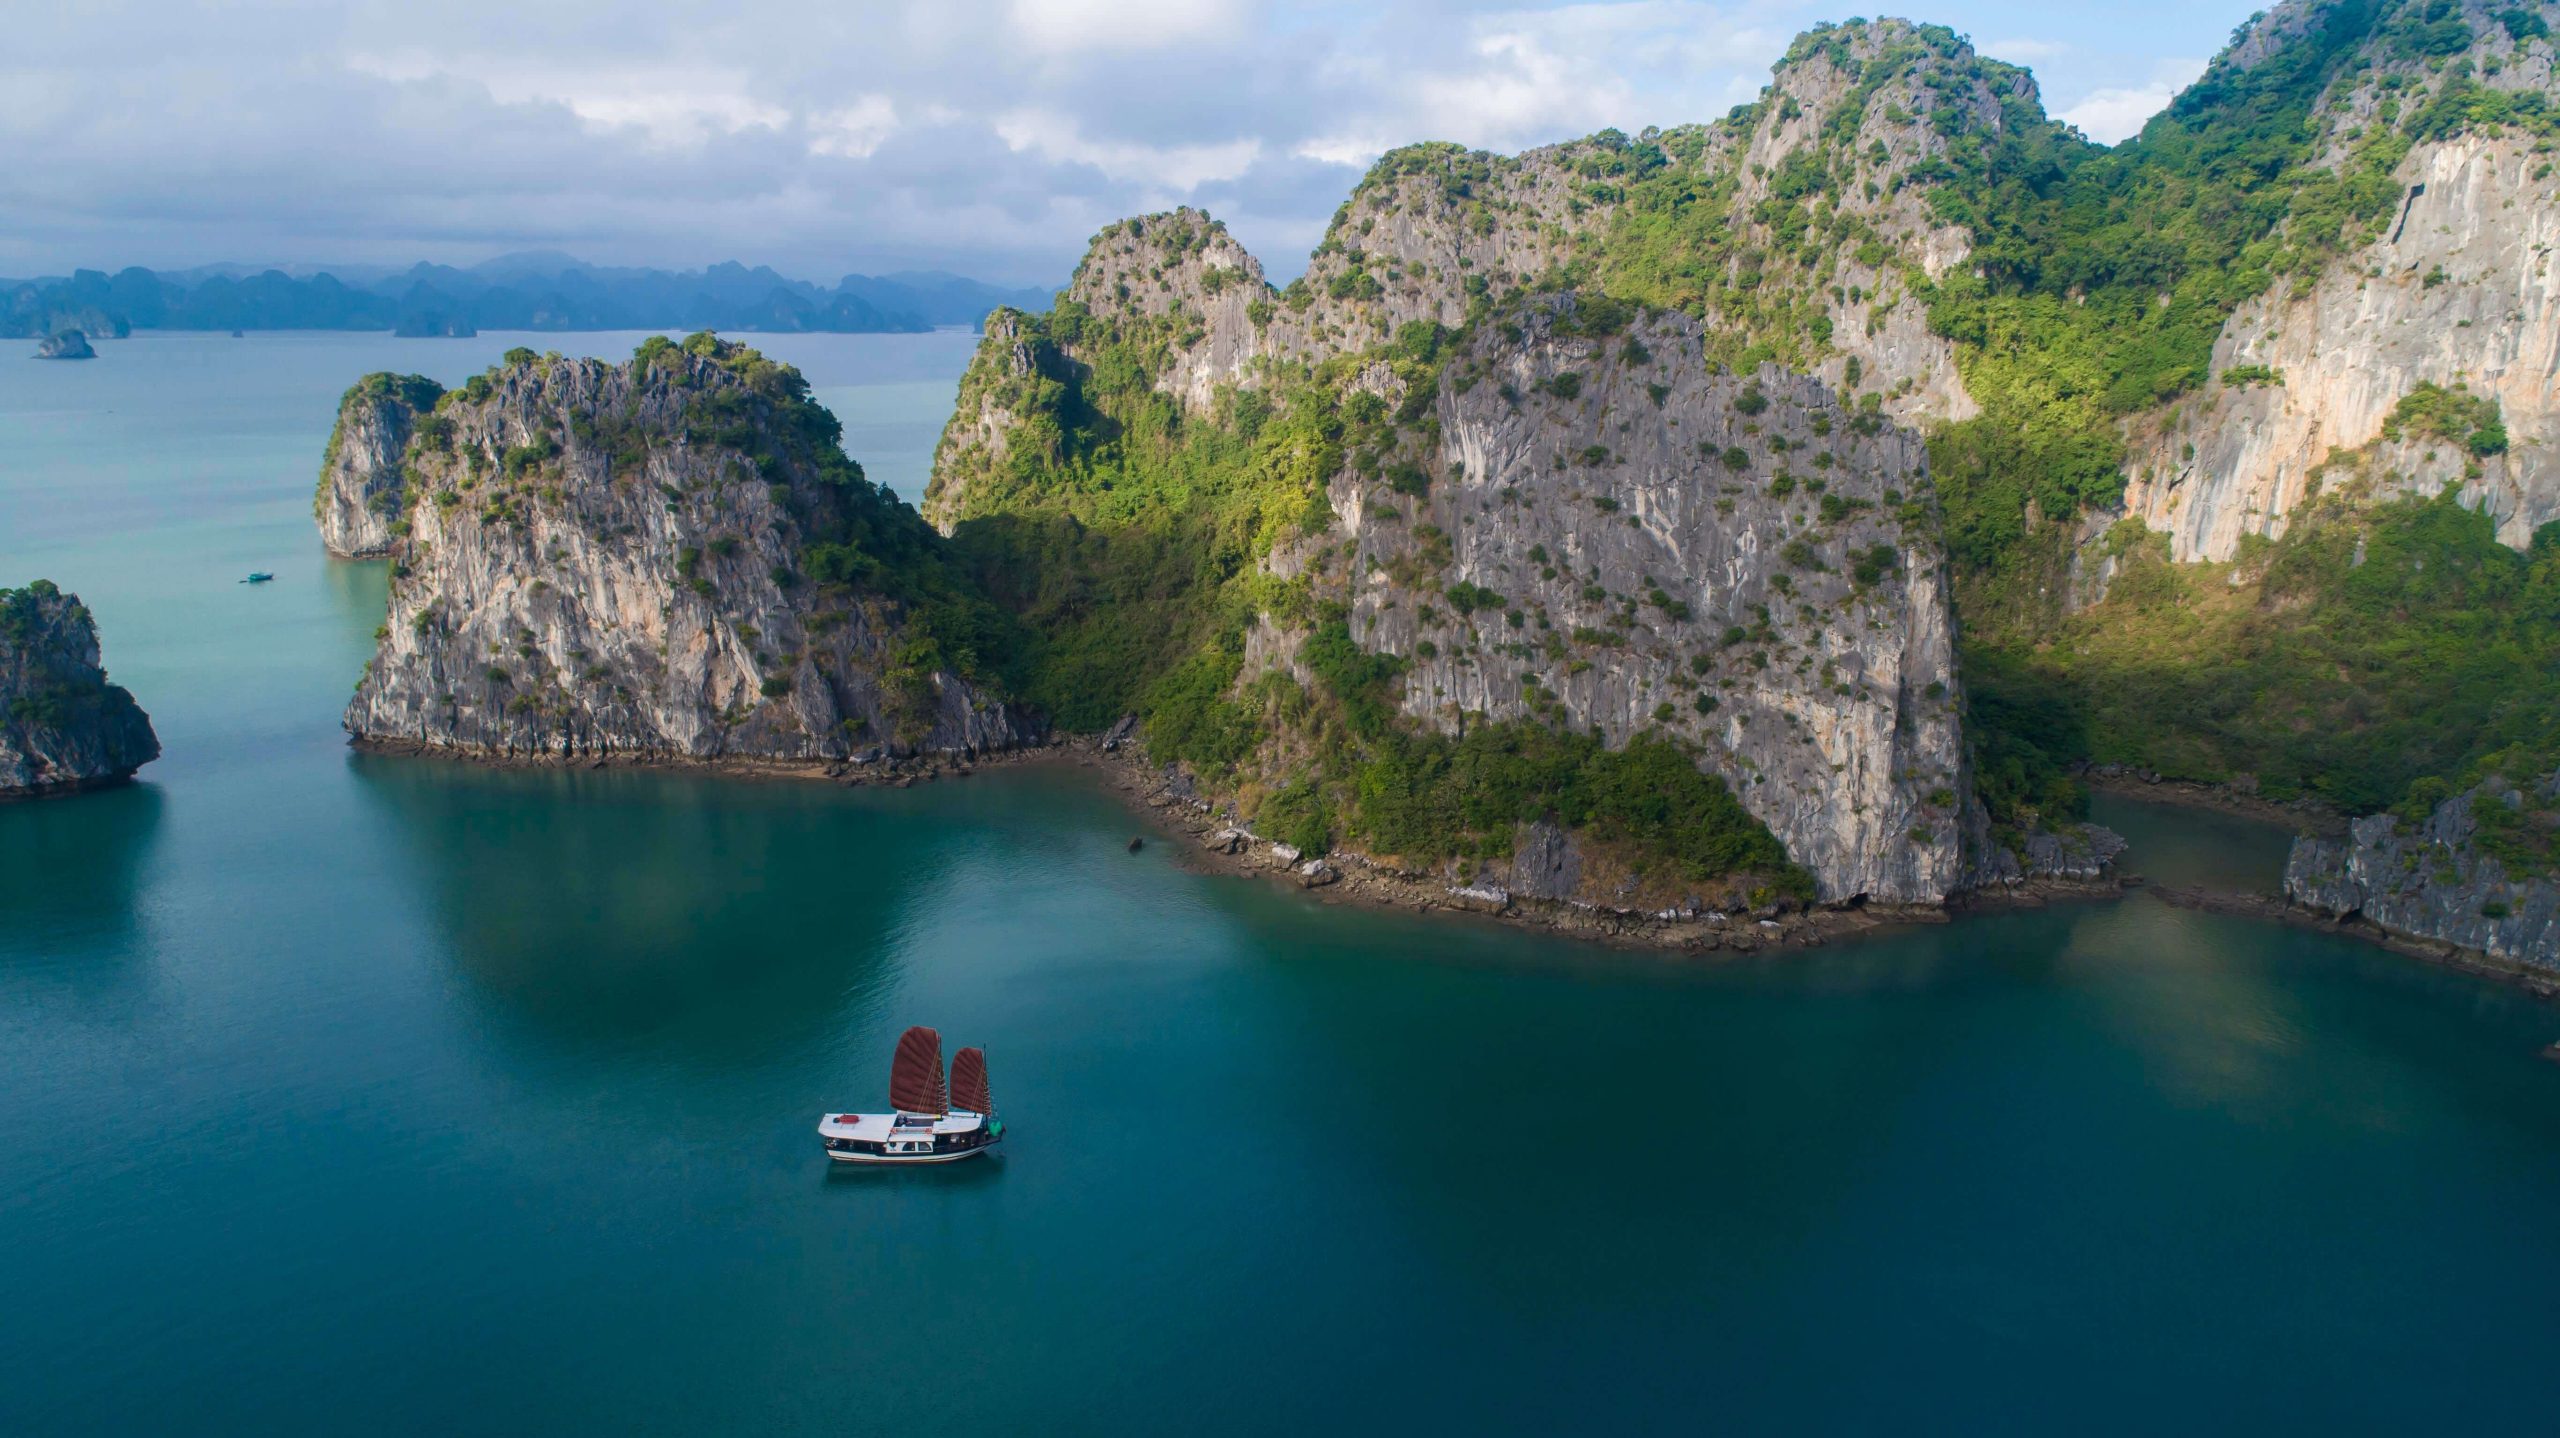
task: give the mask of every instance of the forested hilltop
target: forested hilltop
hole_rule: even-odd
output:
[[[1456,867],[1514,865],[1528,826],[1556,819],[1610,849],[1622,892],[1707,886],[1923,901],[2017,871],[2085,811],[2074,768],[2092,762],[2411,814],[2497,770],[2521,778],[2560,763],[2560,500],[2553,376],[2553,7],[2435,0],[2294,0],[2246,23],[2204,77],[2129,143],[2101,148],[2044,114],[2033,79],[1942,28],[1891,20],[1820,26],[1793,45],[1761,99],[1715,122],[1591,138],[1511,158],[1428,144],[1386,155],[1341,208],[1303,278],[1279,290],[1212,219],[1186,210],[1106,230],[1052,311],[996,314],[943,444],[927,507],[1029,636],[1000,662],[1011,690],[1077,728],[1140,714],[1152,752],[1233,796],[1268,830]]]

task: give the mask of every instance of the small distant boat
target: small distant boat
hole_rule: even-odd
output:
[[[274,577],[271,572],[257,571],[251,573],[239,582],[247,584],[260,584],[271,582]]]
[[[983,1050],[974,1047],[961,1049],[952,1059],[946,1092],[940,1034],[931,1027],[913,1026],[900,1037],[893,1060],[890,1091],[893,1112],[884,1114],[830,1113],[817,1125],[829,1159],[837,1163],[910,1164],[951,1162],[985,1152],[1001,1141],[1004,1128],[993,1108]]]

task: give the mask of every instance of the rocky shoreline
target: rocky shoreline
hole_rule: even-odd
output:
[[[908,787],[945,778],[963,778],[980,771],[1056,760],[1066,745],[1058,740],[1026,747],[978,752],[927,753],[868,761],[845,759],[814,760],[727,755],[700,757],[657,751],[570,752],[564,753],[506,752],[396,738],[350,735],[348,748],[368,755],[448,761],[501,770],[624,770],[705,774],[729,779],[822,782],[851,786]]]
[[[1857,936],[1948,922],[1961,915],[2120,897],[2128,886],[2116,880],[2033,879],[1999,889],[1971,892],[1947,906],[1888,906],[1689,915],[1643,913],[1467,888],[1430,873],[1395,869],[1356,854],[1332,854],[1313,860],[1253,836],[1202,800],[1183,794],[1129,745],[1113,745],[1096,736],[1056,737],[1041,745],[976,754],[934,754],[865,763],[643,753],[513,754],[355,735],[348,747],[370,755],[455,761],[501,770],[635,770],[708,774],[726,778],[905,788],[1001,768],[1065,764],[1085,771],[1163,839],[1181,843],[1185,865],[1199,872],[1253,878],[1298,889],[1321,901],[1408,912],[1465,915],[1617,946],[1675,952],[1740,954],[1815,947]]]
[[[1107,789],[1185,846],[1187,864],[1203,872],[1248,877],[1303,890],[1320,901],[1415,913],[1460,914],[1622,947],[1674,952],[1743,954],[1816,947],[1849,938],[1950,922],[1959,914],[2039,907],[2059,901],[2113,899],[2125,891],[2117,880],[2036,879],[1967,895],[1950,905],[1867,905],[1839,908],[1771,907],[1749,911],[1696,913],[1631,911],[1510,893],[1498,887],[1460,884],[1447,875],[1394,867],[1357,853],[1335,853],[1312,859],[1287,846],[1261,838],[1192,790],[1183,777],[1147,762],[1134,745],[1078,736],[1043,752],[1091,770]]]
[[[1642,913],[1465,887],[1433,873],[1395,868],[1351,852],[1312,859],[1254,835],[1138,753],[1137,745],[1084,735],[1057,737],[1035,746],[975,754],[928,754],[866,763],[644,754],[504,754],[406,741],[353,737],[349,747],[366,754],[460,761],[494,769],[631,770],[709,774],[726,778],[905,788],[1005,768],[1060,764],[1082,770],[1156,832],[1150,837],[1179,845],[1180,863],[1196,872],[1252,879],[1297,890],[1316,900],[1386,911],[1466,916],[1618,947],[1675,953],[1744,955],[1802,949],[1981,915],[2144,894],[2177,907],[2258,919],[2360,941],[2435,966],[2515,985],[2536,998],[2560,1003],[2560,976],[2455,945],[2401,934],[2359,918],[2332,918],[2272,894],[2230,893],[2149,883],[2133,873],[2096,879],[2040,878],[1961,894],[1944,906],[1886,906],[1696,915]],[[2171,791],[2177,802],[2232,812],[2238,803],[2197,802],[2209,786],[2163,783],[2137,792]]]
[[[2353,939],[2439,967],[2511,984],[2539,999],[2560,1003],[2560,975],[2526,964],[2510,962],[2456,944],[2413,937],[2358,918],[2335,919],[2273,895],[2229,893],[2155,885],[2144,891],[2174,907],[2267,920],[2300,929]]]
[[[2231,786],[2169,779],[2111,766],[2086,770],[2079,777],[2093,790],[2286,825],[2296,829],[2282,895],[2226,895],[2154,887],[2153,893],[2183,906],[2264,918],[2359,940],[2436,965],[2518,984],[2541,998],[2560,998],[2560,974],[2546,958],[2550,938],[2527,933],[2517,957],[2491,948],[2531,925],[2471,920],[2489,896],[2526,908],[2516,897],[2548,893],[2549,884],[2484,872],[2450,898],[2420,876],[2454,864],[2468,871],[2476,863],[2467,846],[2469,800],[2459,795],[2440,808],[2434,824],[2400,843],[2386,815],[2353,819],[2315,800],[2273,801]],[[2468,945],[2445,936],[2452,929],[2485,939]],[[2375,906],[2404,923],[2386,922],[2367,910]]]

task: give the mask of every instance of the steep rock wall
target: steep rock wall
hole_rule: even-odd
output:
[[[1978,415],[1947,338],[1933,333],[1909,272],[1937,280],[1963,265],[1972,250],[1967,231],[1936,219],[1927,202],[1932,169],[1951,152],[1940,112],[1959,110],[1964,125],[1996,134],[2016,107],[2041,114],[2030,78],[2004,69],[2001,82],[1951,77],[1973,58],[1962,41],[1889,19],[1840,28],[1800,42],[1759,102],[1725,121],[1629,137],[1613,132],[1508,157],[1442,144],[1412,145],[1383,157],[1339,210],[1299,282],[1274,292],[1260,264],[1210,216],[1189,208],[1122,221],[1096,235],[1063,297],[1079,314],[1145,322],[1155,329],[1154,385],[1197,413],[1210,409],[1220,386],[1252,387],[1385,344],[1410,323],[1460,327],[1476,307],[1584,267],[1614,292],[1649,293],[1660,279],[1614,269],[1633,155],[1658,156],[1737,237],[1710,292],[1686,299],[1727,349],[1805,350],[1803,369],[1841,394],[1870,395],[1890,418],[1917,425]],[[938,450],[924,513],[946,532],[967,509],[971,483],[1005,458],[1021,424],[1038,422],[1044,397],[1037,350],[1021,341],[1019,316],[996,313]],[[1820,194],[1787,189],[1789,171],[1816,160],[1838,174]],[[1075,329],[1051,322],[1059,360],[1070,366],[1090,358]],[[1778,319],[1758,306],[1780,291],[1788,298]],[[1752,295],[1751,315],[1715,297]],[[1801,221],[1818,211],[1821,222],[1809,238]]]
[[[1331,496],[1350,550],[1353,637],[1365,648],[1404,659],[1403,709],[1420,722],[1452,731],[1475,719],[1538,718],[1623,739],[1650,728],[1688,738],[1832,901],[1938,902],[1956,887],[1961,860],[1956,807],[1961,757],[1952,635],[1923,444],[1908,431],[1854,415],[1817,381],[1768,369],[1750,379],[1723,373],[1705,357],[1699,325],[1681,315],[1650,316],[1625,335],[1585,336],[1558,327],[1574,306],[1569,296],[1531,307],[1516,339],[1492,330],[1447,371],[1435,403],[1438,478],[1418,503],[1383,481],[1345,472]]]
[[[1430,322],[1454,328],[1464,322],[1472,299],[1534,282],[1574,254],[1573,241],[1608,213],[1579,199],[1578,166],[1593,142],[1579,141],[1507,157],[1436,144],[1407,147],[1381,159],[1337,213],[1303,276],[1277,306],[1267,343],[1273,353],[1308,361],[1374,348],[1409,323]]]
[[[324,460],[314,505],[315,517],[324,545],[334,554],[351,558],[377,557],[390,553],[405,505],[405,456],[419,418],[432,410],[443,392],[441,386],[422,376],[379,373],[367,376],[346,391]]]
[[[1255,361],[1268,351],[1256,317],[1272,294],[1259,262],[1228,235],[1223,225],[1199,211],[1185,208],[1171,213],[1122,221],[1097,234],[1063,298],[1092,312],[1136,315],[1169,321],[1167,361],[1155,384],[1195,409],[1207,407],[1218,385],[1245,383]]]
[[[819,582],[817,544],[861,522],[876,526],[874,550],[900,543],[895,525],[922,526],[819,447],[834,445],[832,426],[813,434],[799,376],[732,345],[699,352],[668,350],[619,366],[592,360],[519,360],[450,398],[435,412],[444,441],[410,451],[410,531],[380,648],[345,716],[351,734],[503,755],[614,753],[693,759],[867,759],[905,752],[994,750],[1030,741],[1035,727],[955,674],[915,663],[903,604],[860,581]],[[829,564],[867,574],[880,564],[858,541]]]
[[[1289,579],[1351,556],[1356,642],[1407,659],[1403,712],[1446,733],[1480,719],[1535,717],[1623,737],[1656,725],[1694,744],[1834,900],[1932,902],[1963,886],[2103,867],[2110,843],[2092,835],[2019,858],[1964,852],[1991,840],[1963,768],[1945,566],[1917,425],[1978,415],[1948,339],[1931,331],[1923,293],[1967,264],[1973,242],[1931,206],[1956,142],[2043,119],[2026,73],[1980,60],[1952,33],[1882,20],[1822,30],[1798,43],[1759,103],[1711,125],[1599,136],[1510,158],[1422,145],[1383,158],[1337,215],[1302,280],[1280,292],[1208,216],[1185,210],[1112,227],[1096,239],[1059,313],[990,330],[939,453],[925,511],[943,529],[1041,500],[1045,461],[1061,456],[1062,392],[1113,382],[1093,370],[1104,337],[1196,422],[1226,423],[1220,391],[1319,382],[1407,407],[1388,354],[1411,324],[1474,325],[1471,380],[1423,404],[1437,432],[1416,451],[1353,464],[1329,486],[1334,526],[1268,556],[1266,572]],[[1644,318],[1635,348],[1530,324],[1525,338],[1485,324],[1572,282],[1620,295],[1657,295],[1703,319]],[[1461,615],[1463,637],[1442,631],[1454,586],[1534,605],[1548,627],[1535,636],[1487,632],[1496,614]],[[1269,614],[1241,640],[1247,675],[1281,669],[1306,682],[1299,630]],[[1378,487],[1390,468],[1433,474],[1428,498]],[[1541,387],[1568,373],[1589,386],[1571,395]],[[1510,880],[1530,893],[1555,885],[1531,872]],[[1780,412],[1736,414],[1744,393]],[[1712,641],[1693,645],[1670,605]],[[1776,353],[1799,372],[1756,366]],[[1649,249],[1648,226],[1677,232]]]
[[[2560,242],[2560,181],[2534,143],[2518,137],[2469,134],[2415,148],[2397,171],[2406,187],[2422,187],[2391,234],[2330,265],[2304,294],[2283,284],[2233,314],[2216,346],[2212,367],[2218,377],[2244,366],[2273,370],[2281,382],[2227,383],[2136,430],[2125,509],[2168,536],[2179,560],[2227,560],[2246,535],[2280,536],[2293,512],[2315,492],[2331,454],[2382,442],[2373,470],[2388,477],[2384,492],[2429,495],[2456,484],[2465,503],[2494,517],[2501,540],[2522,549],[2537,527],[2560,517],[2560,276],[2553,272],[2552,248]],[[2476,456],[2457,439],[2384,439],[2385,422],[2420,384],[2457,385],[2499,402],[2508,436],[2505,452]]]

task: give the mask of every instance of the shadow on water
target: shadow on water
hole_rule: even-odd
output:
[[[418,875],[426,913],[457,971],[509,1030],[567,1050],[672,1047],[703,1066],[760,1062],[838,1032],[849,1010],[873,1010],[897,990],[913,907],[953,841],[949,831],[867,803],[871,796],[818,786],[625,771],[498,771],[439,761],[352,754],[348,763],[369,805],[397,834]]]
[[[42,983],[78,990],[103,990],[135,979],[130,957],[142,950],[141,881],[163,825],[165,797],[158,787],[144,782],[93,792],[0,803],[0,854],[14,856],[0,867],[0,981]],[[79,855],[78,862],[23,862],[26,857]]]
[[[1790,1266],[1874,1177],[1875,1164],[1910,1120],[1904,1100],[1970,1060],[1950,1013],[1997,1003],[2001,992],[2043,982],[2045,965],[1977,951],[1979,937],[1950,926],[1765,958],[1646,955],[1521,934],[1451,931],[1425,920],[1364,920],[1373,938],[1380,922],[1401,925],[1394,965],[1368,961],[1284,921],[1266,957],[1271,986],[1292,1000],[1292,1050],[1323,1055],[1302,1068],[1325,1077],[1294,1100],[1312,1110],[1302,1132],[1357,1153],[1307,1156],[1396,1191],[1377,1211],[1410,1218],[1385,1246],[1430,1260],[1434,1283],[1467,1283],[1487,1301],[1532,1308],[1565,1291],[1596,1313],[1640,1314],[1665,1291],[1709,1294]],[[2009,927],[2066,932],[2075,915],[2061,911],[2008,918]],[[1364,1121],[1384,1098],[1400,1113],[1450,1116],[1382,1128]]]

